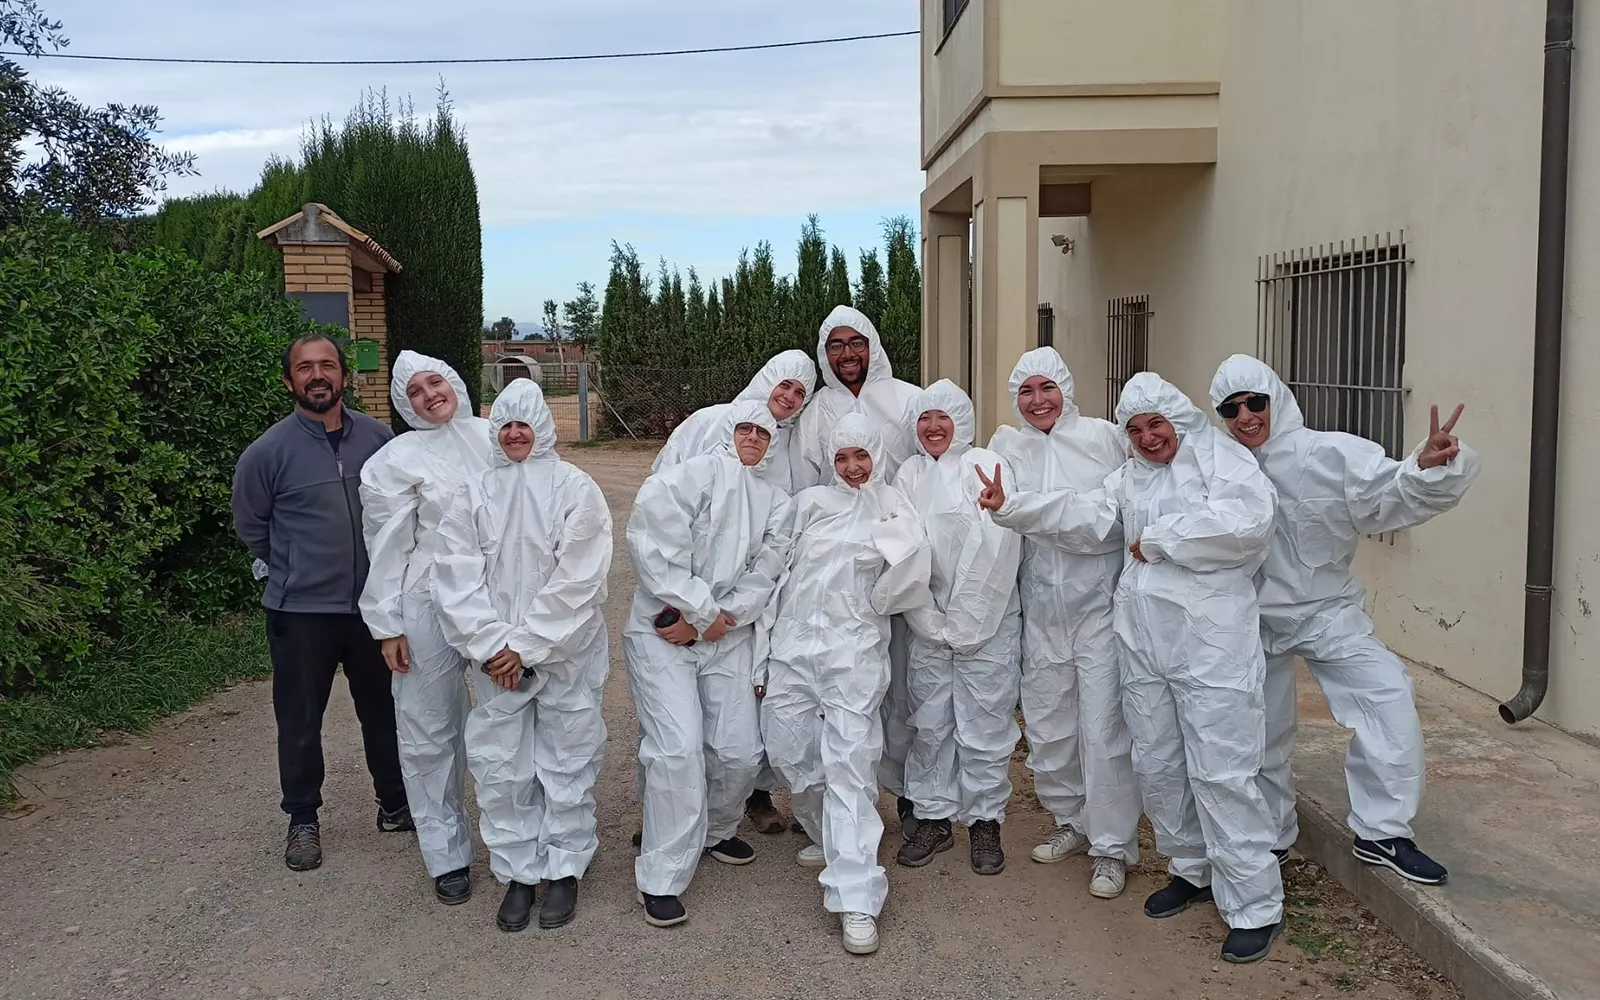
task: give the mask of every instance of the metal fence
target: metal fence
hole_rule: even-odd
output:
[[[1124,385],[1133,375],[1148,369],[1148,347],[1149,321],[1153,315],[1147,295],[1114,298],[1109,300],[1107,310],[1107,371],[1106,418],[1114,421],[1116,407]]]
[[[1355,434],[1381,444],[1392,458],[1404,454],[1403,428],[1406,290],[1408,257],[1403,231],[1298,249],[1258,258],[1258,353],[1294,391],[1309,427]]]
[[[748,383],[754,373],[742,365],[694,368],[663,368],[568,362],[530,365],[485,364],[484,383],[487,399],[483,411],[487,415],[495,395],[518,378],[531,378],[540,384],[557,426],[558,439],[569,442],[614,438],[663,440],[686,416],[705,406],[730,402]]]
[[[663,439],[688,415],[705,406],[729,402],[745,388],[754,373],[743,366],[727,366],[692,368],[663,368],[611,365],[598,365],[593,375],[603,413],[602,434],[639,439]]]

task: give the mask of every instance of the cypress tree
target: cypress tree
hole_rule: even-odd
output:
[[[883,271],[876,248],[862,251],[860,257],[860,279],[856,287],[855,306],[872,321],[874,325],[880,327],[886,306],[887,292]]]
[[[819,318],[819,325],[826,313],[838,305],[853,305],[850,277],[846,260],[839,248],[833,247],[831,251],[831,260],[827,293],[827,308],[823,317]]]
[[[831,307],[829,300],[828,248],[824,240],[817,216],[812,213],[803,225],[797,247],[797,268],[792,290],[790,309],[783,325],[785,346],[802,342],[814,337],[817,329]]]
[[[685,299],[685,339],[691,357],[712,357],[716,348],[711,339],[708,318],[708,309],[705,290],[695,268],[690,267],[688,273],[689,279]]]
[[[883,224],[887,263],[887,296],[882,322],[879,327],[897,377],[920,384],[921,299],[920,273],[916,249],[916,230],[909,217],[902,215],[887,219]]]

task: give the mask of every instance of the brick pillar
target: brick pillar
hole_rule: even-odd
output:
[[[382,346],[379,352],[379,367],[376,371],[357,373],[355,377],[357,395],[366,413],[385,423],[389,422],[392,414],[389,393],[390,374],[385,300],[386,274],[380,272],[370,274],[370,290],[355,292],[352,301],[352,334],[353,338],[375,340]]]
[[[348,245],[319,244],[291,244],[282,246],[285,277],[285,293],[290,294],[298,292],[321,292],[353,294],[353,266]]]

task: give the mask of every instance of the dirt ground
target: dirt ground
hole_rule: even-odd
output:
[[[1045,867],[1028,861],[1028,850],[1049,829],[1018,751],[1005,842],[1010,865],[1000,877],[975,876],[967,865],[965,837],[928,867],[911,871],[892,864],[899,838],[886,836],[882,851],[892,886],[878,955],[858,959],[841,951],[837,921],[823,911],[815,874],[793,864],[802,836],[750,837],[760,856],[744,869],[705,862],[685,898],[692,920],[668,931],[647,927],[636,900],[629,838],[639,819],[633,791],[635,723],[617,636],[634,583],[621,538],[636,487],[647,472],[652,451],[615,444],[566,452],[599,480],[616,515],[618,542],[608,613],[613,631],[613,664],[605,708],[611,736],[598,790],[601,848],[582,886],[579,916],[563,930],[503,935],[492,923],[500,895],[480,850],[471,903],[449,909],[436,904],[410,835],[379,835],[353,713],[341,681],[327,719],[323,868],[299,875],[284,868],[269,686],[244,684],[149,732],[44,761],[21,772],[24,801],[0,822],[0,996],[7,998],[151,997],[368,998],[731,998],[826,997],[1104,998],[1448,1000],[1458,995],[1307,860],[1290,862],[1290,929],[1269,960],[1251,967],[1224,966],[1217,955],[1225,929],[1210,906],[1158,923],[1142,916],[1141,900],[1164,881],[1162,862],[1150,852],[1115,902],[1087,896],[1087,858]]]

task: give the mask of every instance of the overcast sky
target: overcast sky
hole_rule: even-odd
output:
[[[544,298],[566,300],[578,280],[605,281],[610,239],[633,243],[648,261],[660,257],[714,276],[730,270],[741,246],[772,240],[782,269],[793,269],[793,245],[806,212],[818,212],[828,237],[855,262],[857,247],[875,245],[882,216],[915,213],[922,180],[917,161],[917,45],[913,37],[792,50],[571,64],[442,67],[446,82],[468,134],[480,193],[484,238],[486,317],[536,321]],[[918,15],[909,0],[811,0],[787,5],[748,0],[581,0],[459,0],[442,4],[411,0],[284,0],[272,5],[194,0],[45,0],[47,13],[65,22],[71,52],[251,58],[413,58],[537,55],[739,44],[913,29]],[[305,123],[327,113],[340,118],[369,86],[431,106],[441,67],[228,67],[98,64],[59,60],[22,60],[37,79],[60,85],[86,102],[156,103],[165,117],[164,139],[197,154],[201,176],[174,184],[173,193],[250,188],[269,154],[294,154]]]

